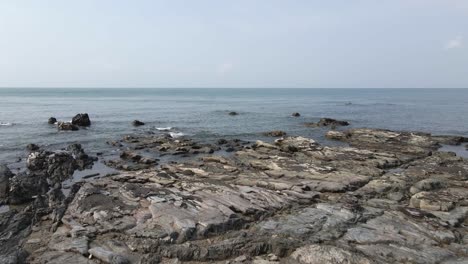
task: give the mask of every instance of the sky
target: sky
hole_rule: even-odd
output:
[[[68,0],[0,0],[0,87],[152,87],[156,88],[189,87],[220,88],[224,87],[255,88],[279,87],[288,88],[468,88],[468,0],[234,0],[230,1],[208,0]]]

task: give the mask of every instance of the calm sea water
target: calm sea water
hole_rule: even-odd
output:
[[[89,152],[101,151],[107,140],[117,139],[126,134],[133,133],[157,132],[156,128],[171,127],[173,132],[180,132],[201,140],[209,140],[222,137],[227,138],[240,138],[250,140],[261,138],[260,133],[276,129],[284,130],[290,134],[307,136],[323,140],[323,129],[303,127],[303,122],[315,122],[321,117],[328,117],[350,121],[353,127],[370,127],[431,132],[437,134],[447,134],[468,136],[468,89],[0,89],[0,162],[7,162],[25,154],[25,146],[31,142],[51,148],[57,148],[73,142],[82,143]],[[47,124],[47,119],[52,116],[60,120],[71,120],[74,114],[88,112],[93,122],[89,129],[72,132],[58,132],[55,127]],[[132,127],[130,122],[135,119],[143,120],[148,125],[138,128]],[[298,118],[290,118],[291,112],[300,112],[302,116]],[[238,116],[227,116],[228,111],[238,111]]]

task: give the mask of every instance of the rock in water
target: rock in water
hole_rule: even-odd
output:
[[[57,121],[58,120],[54,117],[50,117],[48,120],[48,124],[55,124]]]
[[[134,120],[132,123],[133,126],[138,127],[136,126],[141,126],[145,125],[145,123],[138,120]]]
[[[67,122],[58,122],[58,130],[69,131],[76,131],[80,129],[75,125],[71,123]]]
[[[39,146],[35,144],[28,144],[26,148],[30,151],[35,151],[39,149]]]
[[[91,125],[91,122],[88,114],[86,113],[80,113],[82,114],[77,114],[72,120],[72,124],[75,125],[86,127]]]
[[[300,117],[301,116],[300,113],[296,112],[294,112],[293,114],[292,112],[292,117]]]
[[[272,131],[263,133],[264,136],[277,137],[281,137],[286,135],[286,132],[279,130],[276,130]]]
[[[342,121],[329,118],[322,118],[316,123],[305,123],[306,126],[311,127],[325,127],[332,126],[330,127],[343,126],[348,126],[349,124],[350,123],[346,121]]]
[[[234,116],[238,115],[238,113],[233,111],[228,113],[230,114],[228,115]]]
[[[9,182],[10,178],[14,176],[13,174],[6,165],[2,164],[1,166],[0,164],[0,201],[8,197],[9,187]]]

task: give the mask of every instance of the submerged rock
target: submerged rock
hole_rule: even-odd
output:
[[[293,112],[291,116],[294,117],[300,117],[301,116],[300,113],[296,112],[294,112],[294,114]]]
[[[74,125],[86,127],[91,125],[91,122],[88,114],[86,113],[81,113],[74,116],[71,123]]]
[[[141,126],[145,125],[145,123],[138,120],[134,120],[132,123],[133,126],[138,127],[136,126]]]
[[[349,124],[349,122],[345,121],[341,121],[329,118],[322,118],[316,123],[305,123],[305,126],[312,127],[326,127],[330,126],[330,127],[334,128],[338,126],[348,126]]]
[[[238,113],[233,111],[228,113],[230,114],[228,115],[234,116],[238,115]]]

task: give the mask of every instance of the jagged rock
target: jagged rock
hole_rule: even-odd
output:
[[[10,204],[23,204],[30,201],[34,200],[37,195],[45,194],[48,189],[48,185],[46,180],[43,176],[39,175],[20,173],[10,179],[9,200]]]
[[[141,126],[145,125],[145,123],[138,120],[134,120],[132,123],[133,126],[138,127],[136,126]]]
[[[14,175],[10,170],[5,164],[0,164],[0,205],[2,200],[7,198],[8,196],[9,190],[9,186],[10,177],[11,179]]]
[[[58,130],[69,131],[76,131],[80,129],[75,125],[71,123],[67,122],[60,122],[60,120],[57,124]]]
[[[50,117],[48,120],[48,124],[55,124],[57,121],[58,120],[54,117]]]
[[[369,129],[355,129],[343,132],[330,132],[328,134],[349,144],[331,147],[324,146],[311,139],[302,137],[283,137],[271,143],[259,141],[252,145],[240,141],[228,140],[213,144],[196,142],[187,138],[175,139],[162,135],[128,136],[118,142],[126,148],[115,164],[135,169],[81,183],[81,188],[73,188],[66,199],[57,183],[52,189],[48,184],[44,190],[31,190],[21,195],[27,196],[37,192],[36,204],[43,203],[45,207],[38,206],[36,222],[28,238],[31,243],[20,244],[30,255],[27,259],[33,263],[67,261],[81,263],[84,255],[91,254],[90,262],[146,263],[179,261],[190,263],[331,263],[449,263],[463,260],[467,254],[468,233],[466,225],[468,213],[467,192],[468,168],[466,160],[449,153],[437,152],[441,140],[448,142],[449,138],[425,134]],[[56,165],[49,171],[52,152],[33,154],[37,156],[29,164],[37,176],[30,179],[47,179],[49,174],[67,173],[67,165]],[[76,159],[82,155],[82,147],[74,144],[64,152]],[[161,167],[142,163],[145,155],[161,157]],[[53,164],[69,164],[68,160],[56,157]],[[223,151],[232,146],[236,150],[228,155]]]
[[[86,127],[91,125],[91,122],[88,114],[86,113],[81,113],[76,115],[72,118],[72,122],[70,122],[74,125]]]

